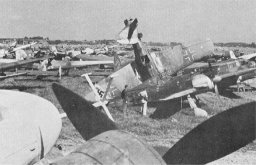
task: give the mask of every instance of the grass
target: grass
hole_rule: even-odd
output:
[[[120,129],[131,133],[145,140],[149,145],[171,147],[182,137],[207,118],[203,118],[195,117],[185,101],[183,104],[184,108],[167,118],[163,118],[153,119],[148,117],[155,112],[156,107],[149,107],[147,117],[142,116],[139,110],[140,106],[129,106],[129,116],[125,119],[123,115],[121,103],[117,102],[116,104],[110,104],[109,109]],[[34,77],[26,77],[24,76],[3,81],[0,86],[1,89],[17,89],[40,96],[52,102],[62,113],[63,111],[51,88],[51,84],[54,82],[58,82],[62,85],[70,89],[83,97],[88,92],[89,88],[84,78],[80,77],[81,74],[89,71],[83,70],[74,70],[70,72],[70,77],[64,77],[59,82],[58,77],[53,76],[45,78],[41,81],[35,80]],[[215,94],[210,92],[198,95],[201,101],[202,108],[206,110],[210,115],[214,115],[232,107],[253,101],[249,98],[255,96],[256,92],[254,91],[250,93],[234,93],[242,97],[240,98],[229,98],[220,96],[222,100],[218,100]],[[67,118],[63,120],[63,127],[56,145],[61,145],[63,151],[59,151],[55,146],[47,157],[50,159],[54,159],[61,156],[63,153],[68,152],[74,149],[85,142]],[[241,150],[255,149],[255,144],[251,144]],[[93,82],[101,78],[99,77],[94,77]]]

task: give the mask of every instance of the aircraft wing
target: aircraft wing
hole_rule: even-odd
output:
[[[36,44],[36,42],[33,42],[33,43],[25,45],[23,45],[19,47],[14,48],[12,51],[16,51],[22,49],[24,49],[31,46]]]
[[[0,80],[3,80],[8,78],[21,76],[26,75],[27,75],[27,72],[22,72],[24,73],[19,73],[15,74],[17,73],[13,74],[12,74],[4,76],[0,76]]]
[[[69,61],[71,62],[63,61],[55,61],[51,64],[53,65],[51,66],[46,70],[54,70],[59,69],[60,66],[63,69],[77,68],[82,67],[97,65],[112,64],[115,62],[111,61]]]
[[[92,55],[84,54],[80,54],[76,56],[76,58],[87,61],[113,61],[114,59],[115,58],[104,55]]]
[[[235,72],[225,74],[221,75],[216,75],[213,79],[214,82],[219,82],[224,79],[230,77],[235,76],[239,76],[244,75],[250,73],[255,74],[256,76],[256,68],[249,68],[247,69],[239,70]]]
[[[0,64],[4,63],[8,63],[17,62],[19,60],[13,59],[0,59]]]
[[[250,60],[252,58],[256,57],[256,53],[254,53],[252,54],[245,55],[238,57],[245,60]]]
[[[189,88],[191,89],[184,90],[180,92],[173,94],[165,98],[159,100],[161,101],[165,101],[177,98],[184,96],[186,96],[192,93],[195,93],[197,91],[196,88]]]
[[[15,62],[1,64],[0,66],[0,70],[5,71],[3,70],[7,70],[9,69],[18,67],[32,63],[33,63],[44,60],[52,57],[48,56],[46,57],[45,57],[33,59],[24,60]]]

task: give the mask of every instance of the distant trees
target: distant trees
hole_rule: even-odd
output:
[[[150,41],[149,43],[148,41],[148,45],[151,46],[169,46],[169,43],[155,42]]]
[[[43,40],[44,38],[40,36],[34,36],[36,37],[31,37],[28,39],[39,40]]]
[[[251,45],[251,47],[256,48],[256,46],[255,42],[252,42]]]

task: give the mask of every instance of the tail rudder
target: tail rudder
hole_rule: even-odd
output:
[[[237,58],[234,53],[233,51],[229,51],[230,57],[232,59],[237,59]]]
[[[133,44],[138,43],[138,36],[137,38],[138,34],[137,29],[138,20],[135,18],[136,19],[131,19],[127,20],[127,18],[124,22],[125,26],[118,34],[117,41],[118,42],[122,44]]]

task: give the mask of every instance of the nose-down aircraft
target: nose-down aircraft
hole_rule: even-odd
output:
[[[0,134],[0,164],[21,165],[33,164],[39,161],[47,154],[55,143],[60,133],[62,124],[58,110],[52,103],[38,96],[27,93],[15,91],[4,90],[0,90]]]
[[[213,42],[208,39],[204,41],[200,41],[189,45],[180,45],[158,52],[150,52],[145,49],[141,40],[142,34],[137,33],[137,29],[138,19],[125,20],[125,27],[119,34],[118,42],[122,44],[132,44],[136,60],[115,72],[107,78],[100,81],[95,85],[96,90],[103,100],[111,100],[120,97],[121,92],[127,84],[128,86],[128,94],[133,101],[135,102],[140,99],[140,92],[146,92],[148,96],[148,101],[153,102],[158,102],[170,100],[179,97],[186,96],[197,91],[197,89],[206,88],[213,88],[213,84],[209,77],[204,75],[192,74],[179,75],[178,72],[194,62],[212,55],[214,49]],[[91,92],[85,98],[91,101],[97,101],[94,96],[95,92]]]
[[[216,115],[205,121],[192,130],[177,142],[172,148],[168,149],[161,155],[153,148],[141,139],[124,131],[118,130],[118,126],[113,122],[104,114],[89,103],[85,99],[64,87],[58,84],[53,84],[53,90],[63,109],[74,126],[87,142],[66,156],[52,162],[51,165],[61,165],[100,164],[174,164],[203,164],[211,162],[229,154],[235,151],[251,142],[255,139],[256,114],[256,107],[254,102],[229,109]]]

